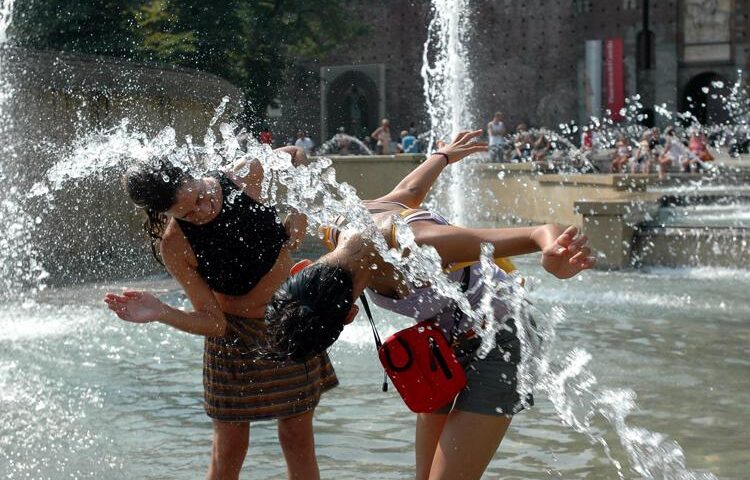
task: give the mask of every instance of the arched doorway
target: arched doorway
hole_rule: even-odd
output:
[[[379,99],[377,86],[373,80],[363,72],[355,71],[346,71],[330,83],[327,94],[327,104],[328,124],[332,130],[343,127],[348,134],[361,138],[370,134],[378,126],[378,103]]]
[[[682,112],[689,111],[702,125],[717,124],[728,121],[728,114],[721,99],[729,94],[729,86],[725,78],[714,72],[703,72],[690,79],[683,90],[681,109]]]

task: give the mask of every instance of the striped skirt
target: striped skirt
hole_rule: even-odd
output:
[[[338,380],[326,353],[304,363],[273,361],[261,358],[258,349],[262,339],[265,326],[262,319],[251,319],[225,314],[228,324],[227,334],[222,337],[207,337],[205,343],[203,369],[203,378],[205,398],[205,409],[209,417],[217,420],[242,422],[275,419],[297,415],[313,409],[318,403],[322,393],[338,385]]]

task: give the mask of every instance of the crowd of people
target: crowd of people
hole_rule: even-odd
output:
[[[687,173],[694,173],[707,169],[706,163],[714,159],[709,151],[707,137],[701,132],[696,130],[689,134],[689,138],[679,135],[673,127],[669,126],[662,134],[659,128],[654,128],[644,131],[640,137],[635,141],[622,134],[618,138],[610,169],[610,173],[652,173],[655,169],[661,179],[665,178],[668,172],[676,170]]]
[[[426,135],[420,136],[415,122],[411,122],[408,128],[400,131],[397,135],[391,128],[390,121],[385,117],[376,129],[362,139],[347,131],[344,127],[338,127],[333,137],[318,145],[311,139],[308,133],[302,130],[298,131],[296,139],[290,139],[283,143],[276,141],[268,128],[264,126],[258,136],[258,142],[274,146],[279,143],[286,146],[295,146],[304,150],[307,155],[324,154],[356,155],[365,154],[391,155],[398,154],[426,153],[427,147]]]
[[[640,130],[635,134],[630,130],[614,135],[609,131],[606,136],[599,128],[586,126],[581,129],[580,148],[565,136],[543,129],[530,129],[526,123],[518,123],[512,130],[507,126],[503,112],[497,111],[487,124],[485,131],[489,148],[489,161],[499,163],[518,163],[531,162],[554,170],[574,168],[579,171],[608,171],[612,173],[657,173],[660,179],[665,178],[669,171],[692,173],[706,170],[713,159],[708,147],[709,142],[705,134],[696,129],[682,135],[673,127],[666,128],[663,133],[659,128]],[[406,153],[427,153],[429,141],[427,133],[420,135],[414,122],[398,134],[392,129],[389,119],[382,119],[380,125],[368,135],[361,139],[339,127],[335,135],[318,147],[305,131],[298,131],[296,140],[287,141],[285,145],[300,147],[307,155],[324,154],[354,155],[367,154],[388,155]],[[605,155],[611,151],[610,164],[596,165],[590,160],[593,154]],[[273,137],[265,127],[258,136],[261,143],[274,144]],[[442,146],[439,140],[434,147]]]
[[[552,152],[561,149],[544,131],[532,132],[526,124],[522,122],[516,125],[513,133],[509,134],[502,112],[496,112],[486,128],[490,149],[490,159],[495,162],[509,162],[516,163],[532,161],[537,162],[545,162],[550,159]]]
[[[696,127],[683,135],[672,125],[662,132],[658,127],[640,130],[638,134],[620,133],[613,137],[612,131],[605,135],[598,127],[582,127],[579,148],[564,136],[541,129],[530,130],[525,123],[518,124],[512,134],[508,132],[502,112],[497,112],[486,126],[491,162],[534,162],[558,169],[563,166],[592,171],[607,171],[607,166],[596,166],[591,160],[594,153],[602,155],[612,151],[609,173],[656,173],[662,180],[670,172],[695,173],[708,170],[714,158],[709,149],[710,142],[706,134]]]

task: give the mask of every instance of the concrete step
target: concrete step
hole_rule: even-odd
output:
[[[731,268],[746,268],[750,263],[750,227],[718,227],[696,226],[662,227],[642,226],[635,232],[632,256],[633,264],[637,266],[655,266],[680,267],[709,266]]]

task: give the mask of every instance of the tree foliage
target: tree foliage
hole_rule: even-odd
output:
[[[195,68],[222,76],[239,87],[244,93],[244,120],[248,125],[257,127],[264,119],[267,108],[279,94],[286,80],[284,75],[292,64],[314,61],[336,46],[366,32],[363,26],[354,21],[343,0],[224,0],[218,3],[201,0],[17,0],[12,35],[18,44],[31,48],[116,56],[135,60],[159,62],[169,65]]]
[[[170,64],[179,64],[187,61],[197,50],[195,32],[185,30],[181,27],[179,11],[166,0],[153,0],[144,4],[134,10],[134,18],[139,39],[137,43],[139,52],[151,59]]]
[[[134,26],[131,11],[138,6],[140,0],[20,0],[15,3],[13,20],[11,26],[11,35],[20,45],[44,50],[58,50],[132,58],[136,45],[133,33]]]

